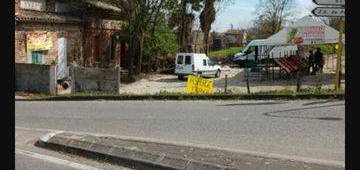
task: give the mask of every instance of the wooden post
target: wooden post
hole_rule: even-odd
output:
[[[75,93],[76,92],[75,85],[75,71],[76,67],[73,65],[72,64],[71,71],[71,93]]]
[[[227,91],[227,80],[228,78],[226,74],[225,76],[225,81],[224,92],[226,95]]]
[[[121,71],[120,66],[117,67],[118,79],[117,83],[118,85],[118,92],[120,95],[120,86],[121,80],[120,82],[121,75]]]
[[[57,73],[58,69],[56,64],[54,68],[55,72],[54,70],[55,74],[55,95],[59,94],[58,93],[58,89],[57,78]]]
[[[296,75],[297,83],[296,88],[296,92],[299,92],[301,87],[301,79],[300,75],[301,77],[300,72],[302,70],[298,70],[300,71],[297,71]]]
[[[335,90],[336,90],[340,89],[341,85],[341,58],[343,49],[343,45],[342,41],[343,37],[344,25],[345,24],[342,18],[340,18],[340,26],[339,35],[337,56],[336,71],[336,75],[334,85],[335,83]]]
[[[249,74],[248,71],[249,73],[248,67],[249,63],[248,62],[248,56],[246,59],[246,81],[247,89],[247,93],[250,94],[249,79]]]

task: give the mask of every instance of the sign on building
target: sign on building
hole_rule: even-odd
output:
[[[190,75],[188,78],[186,89],[186,93],[189,94],[209,94],[213,93],[213,80],[205,79],[203,78]]]
[[[20,3],[20,8],[23,9],[33,10],[40,11],[45,11],[46,9],[46,4],[45,0],[21,0]]]
[[[27,36],[27,43],[26,45],[28,50],[33,51],[49,50],[52,46],[53,45],[51,37],[48,32],[34,32],[32,33],[27,33],[26,38]]]
[[[305,44],[313,44],[320,43],[324,42],[325,38],[325,26],[304,26],[306,27],[301,27],[291,28],[288,35],[288,43],[293,44],[298,44],[296,45]]]

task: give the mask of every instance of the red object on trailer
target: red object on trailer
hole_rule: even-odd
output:
[[[274,61],[282,68],[287,72],[290,73],[296,72],[300,70],[302,68],[306,68],[307,66],[307,65],[304,59],[298,56],[289,56],[291,57],[281,58],[275,58]]]

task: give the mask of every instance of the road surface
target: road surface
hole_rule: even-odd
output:
[[[29,150],[24,142],[34,140],[38,137],[51,131],[56,130],[102,134],[146,138],[172,142],[211,146],[234,151],[257,154],[278,155],[284,157],[314,160],[323,163],[345,163],[345,101],[335,101],[315,100],[313,101],[88,101],[34,102],[16,101],[15,106],[16,143],[16,149],[21,149],[16,154],[16,169],[41,169],[42,160],[31,157],[21,152]],[[56,169],[65,168],[60,163],[55,165],[51,162],[46,161],[50,166],[62,166]],[[91,166],[98,167],[97,163],[90,162]],[[53,152],[46,151],[45,155]],[[79,168],[67,166],[66,168]],[[113,168],[109,164],[107,168]],[[79,159],[79,163],[84,162]]]

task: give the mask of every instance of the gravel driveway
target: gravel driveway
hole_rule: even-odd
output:
[[[153,94],[158,93],[162,91],[173,92],[185,92],[186,84],[186,80],[182,81],[180,79],[179,81],[177,76],[175,75],[157,74],[153,74],[148,77],[127,85],[123,84],[121,87],[120,91],[121,93],[134,94]],[[220,77],[215,79],[213,78],[215,81],[215,87],[217,87],[218,82],[222,82],[227,74],[229,79],[236,76],[237,75],[243,71],[243,69],[239,68],[232,68],[228,70],[223,70]],[[216,88],[214,89],[219,90],[221,89]]]
[[[166,91],[167,92],[180,92],[185,93],[186,84],[186,80],[184,81],[178,80],[176,75],[154,74],[146,78],[140,80],[136,82],[129,84],[122,84],[120,91],[120,93],[131,94],[154,94]],[[247,91],[245,78],[244,73],[244,69],[240,68],[231,68],[228,70],[224,70],[219,78],[215,78],[214,87],[214,92],[220,92],[224,90],[225,75],[228,75],[228,89],[233,92],[240,93],[246,93]],[[267,91],[278,90],[296,90],[296,79],[277,79],[273,80],[271,79],[267,80],[255,79],[251,79],[249,85],[250,83],[250,91],[253,92]],[[302,82],[302,88],[314,87],[321,82],[323,88],[333,88],[334,73],[327,73],[322,74],[307,76],[303,77]],[[345,86],[344,80],[341,87]]]

